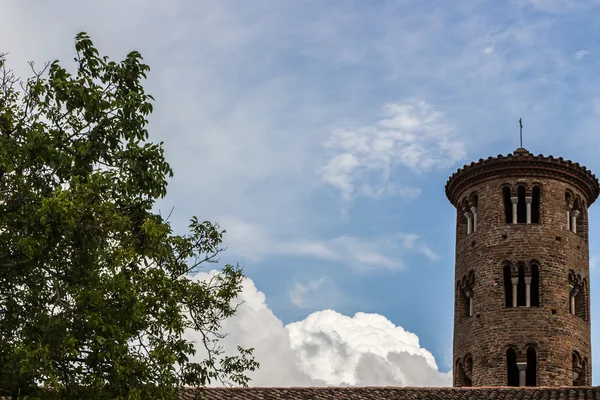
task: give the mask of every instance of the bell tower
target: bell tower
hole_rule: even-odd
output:
[[[588,220],[588,208],[598,197],[600,189],[598,179],[588,170],[577,163],[550,156],[534,155],[522,147],[507,156],[490,157],[463,167],[450,177],[445,187],[447,198],[457,208],[453,356],[454,386],[591,386],[591,375]]]

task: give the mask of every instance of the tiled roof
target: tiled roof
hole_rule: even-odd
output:
[[[421,388],[399,387],[290,387],[286,388],[268,387],[252,387],[250,388],[227,388],[185,389],[179,399],[184,400],[337,400],[481,400],[485,399],[520,400],[538,399],[543,400],[600,400],[600,387],[550,387],[528,388],[490,387],[464,388]]]

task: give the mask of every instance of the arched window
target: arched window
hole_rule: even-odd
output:
[[[527,358],[526,381],[526,386],[537,386],[536,380],[537,374],[537,360],[535,348],[529,347],[527,350]]]
[[[526,294],[525,271],[525,267],[523,263],[519,263],[518,268],[518,272],[517,295],[517,306],[526,306]]]
[[[506,353],[506,359],[507,381],[507,386],[519,387],[519,372],[517,366],[517,362],[515,349],[509,348]]]
[[[572,209],[570,212],[571,221],[570,222],[570,230],[575,233],[582,233],[582,225],[581,220],[582,222],[581,213],[581,202],[579,198],[580,197],[576,197]]]
[[[584,357],[582,362],[582,366],[580,374],[582,383],[580,384],[583,386],[590,386],[590,384],[588,380],[588,358]]]
[[[470,297],[471,293],[467,291],[462,291],[463,301],[463,311],[464,317],[470,317],[471,315]]]
[[[458,299],[457,308],[459,315],[462,319],[467,318],[473,315],[473,303],[474,289],[475,279],[474,272],[470,271],[467,275],[462,278],[457,284]]]
[[[467,233],[467,219],[462,205],[458,207],[457,208],[457,234],[459,235],[463,235]]]
[[[465,357],[464,366],[464,370],[465,378],[466,378],[463,383],[463,386],[467,386],[468,387],[472,386],[472,378],[473,364],[472,357],[469,355]]]
[[[506,223],[512,223],[512,208],[511,195],[511,191],[509,186],[503,186],[503,200],[505,217]]]
[[[504,284],[505,298],[505,307],[513,307],[513,299],[512,301],[513,295],[513,287],[511,277],[511,267],[510,263],[505,263],[503,271]]]
[[[569,282],[570,296],[569,309],[570,313],[582,319],[587,322],[589,322],[588,302],[588,283],[586,278],[582,279],[580,275],[571,270],[569,273]]]
[[[457,309],[460,320],[464,320],[470,316],[470,301],[468,296],[464,289],[462,281],[457,284],[457,290],[458,296],[457,303]]]
[[[572,230],[572,226],[571,224],[572,220],[571,216],[571,212],[573,205],[574,197],[573,193],[570,190],[566,190],[568,191],[565,191],[565,206],[567,221],[567,226],[568,230]]]
[[[587,211],[585,207],[585,201],[581,200],[579,196],[576,196],[573,205],[573,207],[570,213],[571,217],[571,230],[576,233],[583,238],[587,240]]]
[[[540,203],[541,191],[540,187],[536,185],[536,186],[533,187],[532,192],[531,216],[531,223],[533,223],[538,224],[540,220]]]
[[[565,192],[565,201],[566,209],[569,210],[571,209],[573,200],[574,200],[574,196],[572,192],[573,191],[567,190]]]
[[[470,209],[472,216],[472,221],[471,232],[475,232],[477,230],[477,226],[478,204],[478,196],[476,193],[472,193],[470,197]]]
[[[456,361],[456,366],[455,385],[459,387],[467,387],[472,386],[472,361],[469,355],[466,361],[470,361],[469,366],[465,361],[464,365],[460,359]]]
[[[582,358],[577,351],[573,351],[572,356],[572,372],[573,386],[587,386],[587,369],[588,367],[587,362],[587,358]]]
[[[473,215],[468,202],[465,198],[461,203],[461,207],[459,209],[459,223],[461,226],[462,231],[466,233],[466,234],[470,234],[473,230]]]
[[[535,263],[531,263],[531,271],[530,300],[530,305],[533,307],[539,307],[539,266]]]
[[[518,200],[517,207],[517,223],[526,223],[526,209],[527,209],[525,196],[526,198],[526,191],[525,186],[521,185],[519,185],[517,189],[517,196]]]

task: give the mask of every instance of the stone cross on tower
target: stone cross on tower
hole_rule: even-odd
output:
[[[523,148],[522,131],[523,132],[522,118],[519,119],[520,131],[520,148]]]
[[[512,154],[488,158],[464,167],[451,176],[446,185],[446,195],[457,210],[453,360],[454,386],[587,386],[591,384],[590,312],[589,285],[588,207],[598,198],[600,190],[598,179],[590,171],[576,163],[553,157],[535,156],[522,147]]]

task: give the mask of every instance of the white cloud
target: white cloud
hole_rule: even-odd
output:
[[[400,233],[395,235],[395,237],[401,240],[404,248],[411,251],[417,252],[422,254],[431,260],[436,260],[440,257],[430,248],[421,241],[421,237],[417,235],[413,234],[406,234]]]
[[[388,385],[403,386],[450,386],[451,374],[439,372],[435,359],[429,351],[421,347],[417,336],[394,324],[381,315],[375,314],[358,313],[351,317],[329,310],[312,313],[306,319],[284,326],[266,305],[264,294],[258,290],[250,279],[246,278],[238,300],[245,302],[239,307],[237,315],[225,321],[223,331],[230,334],[222,342],[225,350],[233,355],[236,345],[255,348],[255,355],[262,367],[250,374],[252,386]],[[216,272],[198,274],[197,279],[206,279]],[[194,338],[194,333],[189,333],[188,338]],[[200,350],[197,357],[201,357]]]
[[[487,47],[483,50],[483,54],[488,55],[492,54],[494,52],[494,48],[493,46],[489,46]]]
[[[290,336],[292,348],[299,357],[302,370],[312,377],[325,380],[330,385],[348,384],[353,385],[383,385],[442,386],[450,384],[448,376],[439,372],[433,355],[427,350],[420,347],[418,336],[395,325],[383,316],[376,314],[356,313],[353,317],[345,316],[331,310],[324,310],[310,315],[302,321],[292,323],[286,326]]]
[[[333,132],[324,144],[330,153],[330,157],[320,171],[323,180],[339,190],[345,204],[358,195],[379,197],[385,194],[390,194],[414,198],[420,193],[420,189],[391,183],[399,177],[391,177],[394,167],[403,166],[418,174],[428,172],[435,168],[447,168],[466,155],[464,143],[455,138],[452,127],[445,122],[442,114],[423,101],[414,101],[405,103],[389,104],[384,107],[384,117],[375,124],[354,129],[339,129]]]
[[[322,277],[316,280],[312,280],[305,284],[295,281],[293,287],[290,291],[289,296],[291,303],[299,307],[306,307],[307,303],[308,297],[312,296],[322,287],[325,282],[326,278]]]
[[[260,225],[233,217],[224,217],[219,219],[220,224],[228,229],[224,237],[224,244],[228,250],[235,254],[252,261],[258,261],[269,255],[278,255],[307,257],[336,262],[346,265],[358,271],[366,271],[376,268],[395,270],[405,269],[405,264],[401,257],[408,252],[420,254],[431,260],[438,260],[438,256],[423,240],[420,236],[408,233],[396,233],[383,237],[367,238],[348,235],[342,235],[329,239],[318,240],[299,237],[287,237],[265,231]]]
[[[580,60],[587,55],[590,54],[590,51],[586,50],[581,50],[577,52],[576,53],[574,57],[576,60]]]
[[[352,301],[343,293],[339,290],[334,280],[324,276],[309,280],[305,282],[301,282],[296,279],[293,280],[293,284],[288,294],[289,299],[292,304],[299,308],[308,309],[315,309],[330,308],[334,309],[342,305],[346,305]]]

